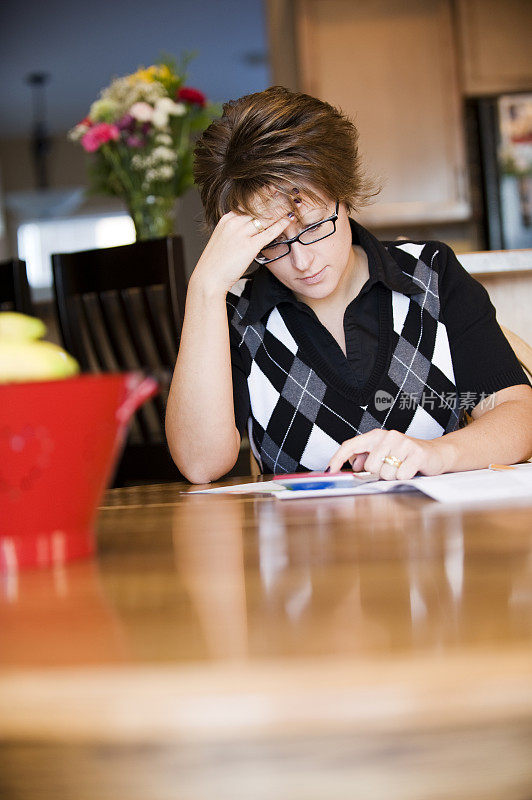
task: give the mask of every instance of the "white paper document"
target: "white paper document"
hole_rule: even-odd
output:
[[[423,476],[413,479],[410,483],[415,482],[416,488],[436,500],[449,503],[484,503],[509,500],[532,499],[532,463],[518,464],[511,470],[502,471],[489,469],[475,470],[453,473],[449,473],[438,476],[428,477]]]
[[[397,492],[419,491],[439,502],[454,504],[483,504],[517,500],[532,499],[532,463],[515,465],[512,469],[503,470],[485,469],[451,473],[431,477],[419,476],[407,481],[390,481],[378,480],[366,473],[344,473],[340,476],[316,476],[302,474],[294,478],[236,485],[200,490],[194,493],[266,494],[282,501],[363,494],[373,494]]]

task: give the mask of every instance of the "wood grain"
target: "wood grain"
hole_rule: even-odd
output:
[[[3,577],[0,605],[0,797],[4,798],[105,799],[295,798],[527,798],[532,791],[532,505],[481,510],[450,510],[418,494],[350,497],[284,503],[258,496],[191,495],[188,486],[175,484],[108,491],[99,516],[96,559]]]

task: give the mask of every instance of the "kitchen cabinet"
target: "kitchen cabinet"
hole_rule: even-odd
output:
[[[456,15],[463,89],[465,95],[474,96],[532,89],[532,1],[524,0],[456,0]]]
[[[451,7],[448,0],[374,0],[298,0],[291,6],[277,0],[269,5],[270,50],[272,55],[274,80],[327,100],[353,118],[360,132],[360,149],[369,172],[383,187],[375,203],[363,210],[359,217],[362,223],[375,227],[386,225],[408,225],[465,221],[471,214],[466,176],[465,149]],[[286,53],[291,24],[296,56]]]

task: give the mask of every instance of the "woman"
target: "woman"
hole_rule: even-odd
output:
[[[223,116],[209,127],[196,147],[195,175],[212,235],[190,279],[180,347],[167,407],[166,426],[169,447],[179,470],[194,484],[215,480],[233,468],[245,429],[263,473],[281,473],[329,468],[335,472],[348,461],[356,472],[365,469],[384,479],[409,479],[417,473],[428,475],[525,460],[532,455],[532,389],[499,327],[486,291],[462,269],[451,249],[439,241],[381,243],[349,216],[375,193],[361,171],[355,126],[335,108],[310,96],[275,87],[226,104]],[[465,409],[474,420],[466,427],[458,428]],[[243,277],[251,263],[256,268],[250,277]]]

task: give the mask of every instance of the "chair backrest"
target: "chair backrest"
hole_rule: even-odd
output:
[[[512,331],[501,325],[501,329],[512,347],[521,365],[528,374],[529,377],[532,377],[532,347],[523,339]]]
[[[169,457],[165,460],[167,475],[149,474],[149,464],[144,465],[145,453],[152,452],[154,445],[166,447],[164,426],[165,406],[171,377],[177,354],[185,304],[186,286],[182,241],[180,237],[169,237],[129,245],[63,254],[52,254],[55,300],[60,331],[65,348],[79,361],[83,371],[147,370],[161,382],[161,393],[141,408],[134,417],[126,449],[137,446],[136,464],[143,467],[144,479],[179,480],[179,473]]]
[[[18,259],[11,259],[6,261],[0,262],[0,311],[16,311],[30,315],[34,315],[34,310],[27,277],[26,265],[25,261]]]

